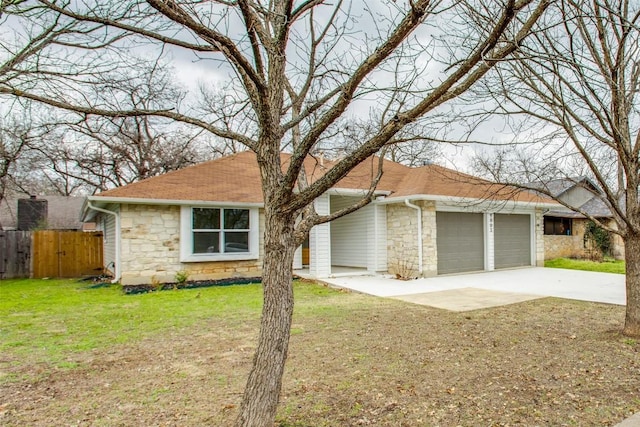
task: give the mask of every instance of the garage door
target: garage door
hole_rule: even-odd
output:
[[[438,274],[442,274],[484,270],[484,245],[483,214],[448,212],[436,212],[437,236]]]
[[[531,265],[531,224],[530,215],[508,214],[494,214],[495,268],[505,268]]]

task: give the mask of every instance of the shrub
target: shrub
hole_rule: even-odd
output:
[[[604,256],[611,256],[611,250],[612,240],[609,232],[592,221],[590,221],[585,225],[584,241],[584,245],[590,258],[594,260],[601,261],[603,260]]]

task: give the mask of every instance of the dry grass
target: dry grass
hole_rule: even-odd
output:
[[[355,294],[326,291],[317,293],[304,291],[298,301],[278,422],[282,426],[563,426],[609,426],[640,410],[640,345],[618,334],[624,315],[624,307],[551,299],[547,299],[464,313],[455,313],[407,303]],[[0,368],[7,375],[0,383],[0,424],[7,426],[226,426],[232,424],[250,364],[258,326],[257,311],[253,308],[231,318],[212,316],[193,326],[173,328],[168,318],[166,332],[147,336],[136,341],[77,353],[70,356],[76,368],[64,369],[27,357],[0,356]],[[204,290],[192,296],[215,306],[216,300]]]

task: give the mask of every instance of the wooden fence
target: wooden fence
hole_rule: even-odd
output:
[[[0,278],[29,277],[37,278],[50,277],[78,277],[102,274],[103,268],[103,248],[101,232],[93,232],[43,230],[34,232],[14,231],[0,231]]]
[[[0,230],[0,279],[16,278],[23,277],[29,277],[31,270],[31,238],[32,232],[24,231],[4,231]]]

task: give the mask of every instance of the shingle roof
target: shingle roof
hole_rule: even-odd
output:
[[[552,180],[546,183],[537,183],[540,188],[546,187],[547,190],[557,198],[561,198],[562,195],[571,189],[578,186],[584,187],[593,193],[593,197],[577,208],[596,218],[603,218],[612,217],[611,211],[605,202],[604,202],[597,196],[602,192],[589,177],[579,176],[581,177],[571,177]],[[544,215],[567,218],[585,218],[585,216],[578,212],[563,210],[551,210]]]
[[[579,176],[575,177],[571,177],[555,179],[544,183],[532,183],[537,188],[544,188],[550,192],[554,197],[558,197],[567,191],[577,186],[582,186],[594,192],[600,192],[599,188],[587,177],[583,176]]]
[[[595,196],[578,208],[595,218],[609,218],[613,216],[609,208],[602,200]],[[544,215],[565,218],[587,218],[582,214],[576,211],[556,210],[551,210]]]
[[[97,194],[96,198],[118,198],[223,202],[232,203],[263,203],[260,174],[255,154],[251,152],[242,152],[161,175]],[[503,186],[436,165],[430,165],[413,168],[384,159],[382,178],[377,187],[377,191],[388,192],[393,197],[424,195],[433,195],[472,198],[490,198],[500,200],[513,200],[525,202],[554,203],[550,199],[525,191]],[[377,174],[379,158],[371,157],[357,166],[333,187],[339,189],[368,189],[373,177]],[[325,174],[337,162],[310,157],[305,160],[305,169],[312,182]],[[283,154],[283,163],[285,166],[291,156]]]

